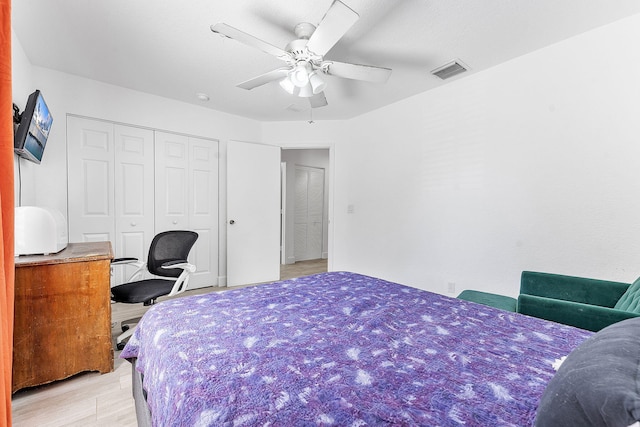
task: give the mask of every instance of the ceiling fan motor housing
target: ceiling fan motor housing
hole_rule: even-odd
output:
[[[308,56],[308,51],[306,48],[308,41],[307,39],[298,39],[292,41],[286,46],[285,50],[291,53],[297,59],[304,56]]]
[[[293,59],[290,63],[288,60],[290,66],[294,67],[303,63],[310,65],[312,69],[320,68],[323,61],[323,57],[312,52],[307,49],[308,39],[298,39],[292,41],[286,46],[285,50],[291,54]]]
[[[298,39],[309,39],[314,32],[316,28],[314,25],[306,22],[304,22],[297,24],[294,28],[294,33]]]

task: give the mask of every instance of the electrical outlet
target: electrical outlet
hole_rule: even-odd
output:
[[[448,293],[455,293],[456,291],[456,286],[455,282],[448,282]]]

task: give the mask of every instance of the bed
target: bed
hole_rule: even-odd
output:
[[[592,332],[489,307],[358,274],[346,272],[332,272],[268,284],[170,300],[154,306],[144,316],[120,356],[133,362],[140,425],[169,426],[335,425],[339,426],[392,425],[465,426],[532,426],[541,395],[555,372],[553,364],[591,336]]]

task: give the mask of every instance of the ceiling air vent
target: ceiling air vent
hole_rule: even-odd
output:
[[[459,60],[455,60],[431,71],[432,74],[444,80],[452,77],[462,73],[469,69]]]
[[[300,106],[296,104],[290,104],[286,109],[286,110],[294,112],[300,112],[305,111],[305,108]]]

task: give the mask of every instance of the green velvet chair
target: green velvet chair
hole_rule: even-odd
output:
[[[609,325],[626,319],[640,316],[640,278],[632,284],[537,272],[523,271],[521,277],[520,293],[516,310],[520,313],[561,323],[593,331],[598,331]]]
[[[473,302],[512,312],[516,312],[517,300],[511,297],[474,290],[463,290],[456,298]]]

